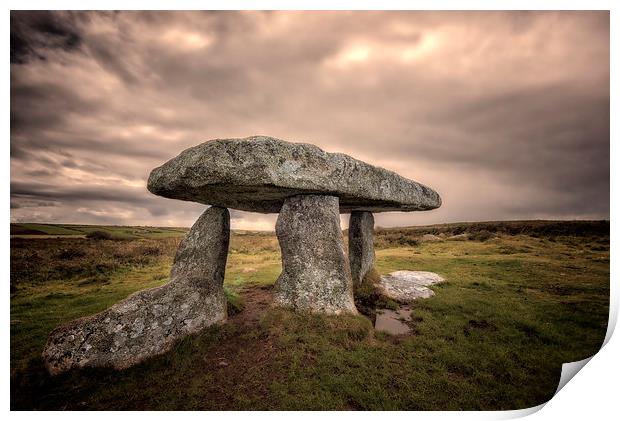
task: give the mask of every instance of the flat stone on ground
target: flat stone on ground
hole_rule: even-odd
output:
[[[196,202],[230,208],[265,213],[278,213],[286,198],[304,194],[338,196],[340,213],[347,213],[355,210],[376,212],[395,211],[417,211],[434,209],[442,204],[438,194],[430,188],[385,169],[368,164],[341,153],[328,153],[311,144],[293,143],[265,136],[255,136],[241,139],[218,139],[209,141],[188,149],[151,172],[147,188],[154,194],[169,198]]]
[[[414,300],[418,298],[428,298],[434,295],[434,291],[427,287],[445,281],[442,277],[434,273],[425,271],[416,271],[400,270],[381,277],[377,287],[381,294],[393,300],[401,302],[406,302]]]

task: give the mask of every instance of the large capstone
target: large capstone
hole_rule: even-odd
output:
[[[51,333],[43,353],[45,365],[51,374],[57,374],[73,368],[92,367],[112,367],[118,369],[126,368],[153,356],[167,352],[177,340],[226,319],[227,313],[223,283],[229,240],[229,212],[226,208],[211,207],[202,214],[181,243],[176,254],[169,283],[163,286],[135,293],[101,313],[73,321],[57,328]]]
[[[350,313],[357,313],[353,297],[353,288],[349,264],[346,254],[340,224],[338,202],[338,198],[333,196],[311,195],[299,195],[285,200],[276,223],[276,233],[280,244],[283,270],[275,285],[275,305],[289,307],[295,310],[333,314]]]
[[[371,269],[373,269],[375,260],[374,241],[374,218],[371,212],[361,211],[355,211],[351,213],[348,236],[349,256],[351,267],[352,278],[355,285],[359,285]]]
[[[339,211],[345,213],[358,210],[375,212],[394,211],[417,211],[434,209],[442,204],[438,194],[430,188],[385,169],[368,164],[341,153],[328,153],[311,144],[293,143],[265,136],[256,136],[240,139],[218,139],[209,141],[188,149],[150,173],[148,188],[152,193],[165,197],[261,213],[277,213],[288,197],[304,194],[327,195],[339,197]]]

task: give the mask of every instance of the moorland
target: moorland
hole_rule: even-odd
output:
[[[382,275],[400,269],[433,271],[443,276],[447,282],[433,286],[436,296],[412,303],[411,334],[393,335],[373,330],[372,310],[358,316],[326,316],[294,313],[270,307],[272,287],[281,269],[278,242],[273,232],[233,231],[224,282],[230,311],[228,324],[212,327],[179,343],[171,352],[124,371],[104,369],[78,370],[51,378],[46,372],[40,356],[48,334],[59,324],[101,311],[136,291],[167,283],[174,252],[187,229],[175,228],[34,224],[11,224],[10,300],[11,409],[179,409],[345,409],[460,410],[517,409],[539,405],[554,396],[563,363],[582,359],[597,353],[605,336],[609,304],[609,221],[505,221],[499,222],[446,224],[418,227],[376,229],[376,270]],[[441,240],[423,241],[424,234],[433,234]],[[386,307],[395,303],[375,302]]]

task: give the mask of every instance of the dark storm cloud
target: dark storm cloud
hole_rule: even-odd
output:
[[[115,201],[137,205],[152,201],[151,197],[139,195],[141,189],[136,189],[118,188],[114,186],[100,186],[95,189],[91,188],[66,186],[58,186],[41,183],[33,183],[13,182],[11,185],[11,195],[17,198],[24,197],[41,198],[63,203],[75,201]]]
[[[32,12],[28,11],[12,11],[10,17],[11,32],[10,37],[10,43],[11,63],[18,63],[23,64],[32,59],[47,60],[46,49],[62,49],[70,51],[79,49],[82,40],[80,34],[75,28],[75,20],[72,15],[45,11]]]
[[[73,114],[80,113],[88,113],[93,114],[104,111],[105,104],[100,103],[81,97],[72,86],[48,82],[40,83],[24,78],[22,73],[17,70],[11,73],[11,133],[18,134],[23,131],[31,132],[37,129],[44,130],[67,127]],[[50,106],[55,107],[50,110]]]
[[[11,122],[12,220],[189,225],[205,206],[153,197],[144,189],[149,171],[188,147],[212,138],[266,134],[292,140],[314,143],[329,151],[344,152],[435,187],[443,197],[442,209],[426,213],[377,215],[378,226],[462,220],[547,218],[605,218],[609,216],[609,18],[608,12],[96,12],[12,12],[11,17]],[[275,217],[232,211],[233,226],[241,228],[272,228]]]

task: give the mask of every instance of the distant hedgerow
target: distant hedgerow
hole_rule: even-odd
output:
[[[112,235],[108,232],[104,231],[96,230],[90,232],[86,234],[86,238],[98,240],[102,240],[111,239]]]
[[[470,239],[477,241],[485,241],[493,237],[493,233],[487,230],[484,229],[479,231],[471,233],[470,235]]]

